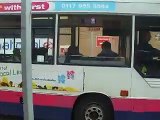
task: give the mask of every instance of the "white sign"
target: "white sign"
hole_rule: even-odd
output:
[[[33,65],[32,68],[32,85],[33,89],[41,89],[57,91],[77,92],[83,91],[83,69],[82,67],[70,66],[55,66],[51,65],[47,66],[41,65]],[[0,62],[0,87],[17,87],[22,88],[22,78],[21,65],[19,64],[1,64]]]

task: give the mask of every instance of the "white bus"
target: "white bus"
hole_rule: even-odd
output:
[[[34,0],[32,4],[32,73],[33,97],[35,118],[46,120],[132,120],[159,120],[160,112],[160,51],[160,0],[153,0],[93,0]],[[21,64],[21,21],[20,17],[21,5],[21,1],[17,0],[1,0],[0,3],[0,114],[10,115],[23,116],[23,109]]]

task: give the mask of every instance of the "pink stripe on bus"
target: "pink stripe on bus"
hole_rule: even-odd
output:
[[[131,111],[132,109],[132,104],[130,99],[123,99],[113,98],[112,100],[113,106],[115,111]]]
[[[8,91],[0,91],[0,102],[8,102],[15,103],[19,103],[20,100],[18,99],[22,96],[22,92],[18,92]]]
[[[35,94],[33,95],[34,97],[34,104],[37,105],[46,106],[61,107],[69,108],[73,108],[73,106],[75,102],[77,97],[73,96],[69,96],[57,95],[53,95],[39,94]]]
[[[112,100],[115,112],[116,111],[125,111],[142,112],[160,112],[160,98],[159,100],[151,99],[138,99],[120,98],[112,98]],[[73,106],[78,96],[67,96],[59,95],[41,94],[33,94],[34,104],[34,105],[45,106],[58,107],[69,108],[73,108]],[[20,97],[22,97],[22,92],[4,91],[1,90],[0,93],[0,102],[16,103],[20,103]]]
[[[72,108],[74,104],[77,97],[78,96],[69,96],[57,95],[41,94],[33,94],[33,99],[34,105],[46,106],[57,107]],[[5,102],[16,103],[20,103],[20,97],[22,97],[22,92],[5,91],[4,91],[0,91],[0,102]]]
[[[112,99],[112,100],[115,112],[116,111],[126,111],[141,112],[160,112],[160,98],[159,100],[149,99],[131,99],[116,98]]]

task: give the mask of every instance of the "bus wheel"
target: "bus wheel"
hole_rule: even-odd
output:
[[[106,100],[100,98],[96,98],[95,96],[91,98],[87,97],[80,100],[79,101],[75,107],[73,113],[73,120],[113,120],[113,112],[112,105]]]

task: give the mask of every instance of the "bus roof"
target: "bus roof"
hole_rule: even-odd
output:
[[[75,0],[78,1],[103,1],[103,2],[107,1],[120,2],[124,2],[137,3],[160,3],[160,0]],[[31,0],[34,2],[35,1],[39,2],[43,1],[47,2],[56,1],[76,1],[74,0]],[[0,3],[8,3],[8,2],[12,3],[16,2],[20,2],[22,0],[0,0]]]

